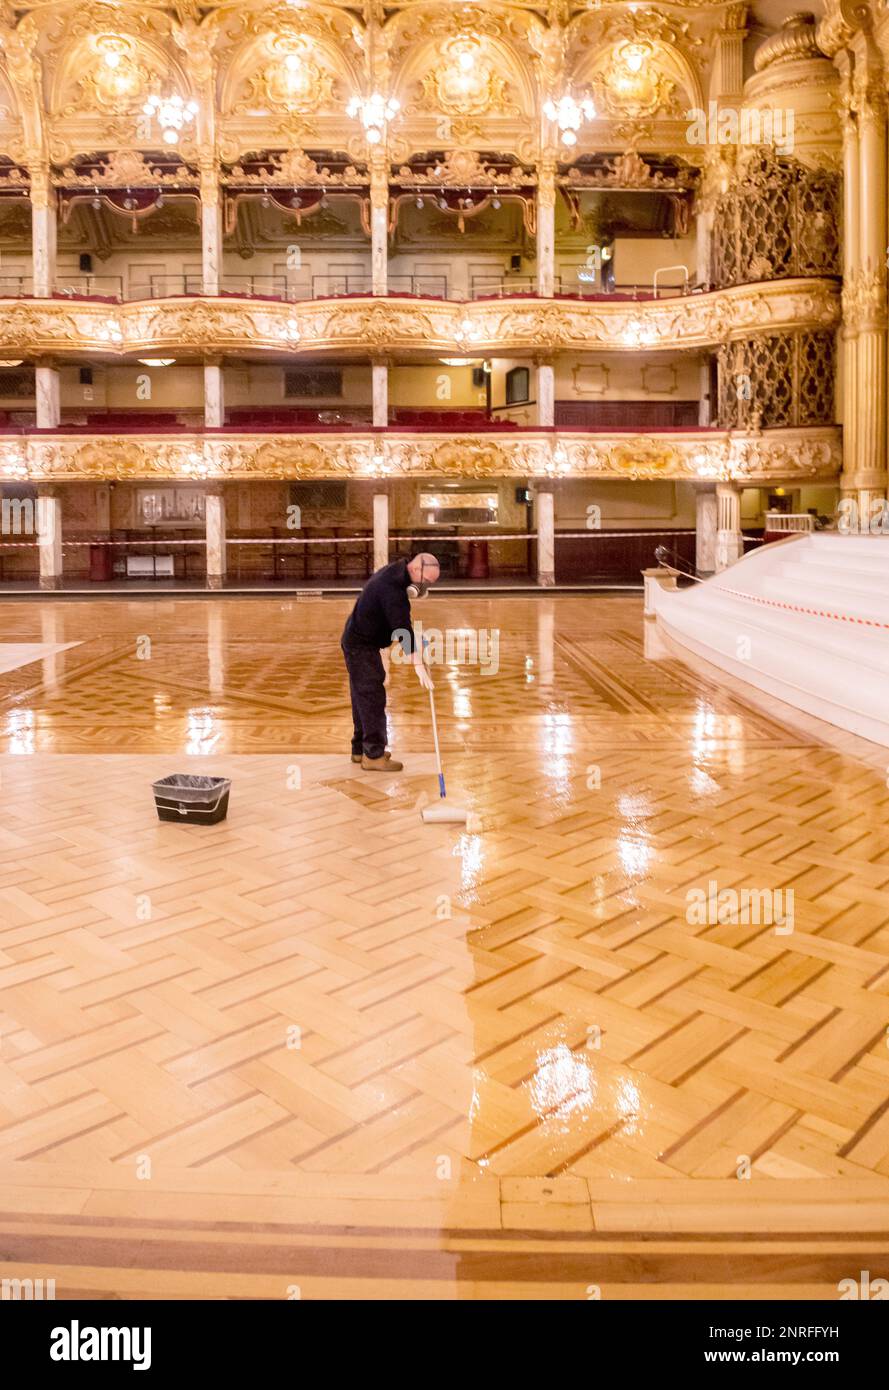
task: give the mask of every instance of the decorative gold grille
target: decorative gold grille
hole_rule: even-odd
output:
[[[761,335],[723,345],[718,354],[719,377],[718,390],[720,428],[733,429],[779,428],[832,423],[834,414],[835,338],[833,333],[823,331]]]
[[[740,284],[801,276],[840,276],[839,219],[839,178],[833,173],[809,170],[796,162],[766,154],[755,157],[743,176],[716,204],[712,240],[711,280],[716,288]]]

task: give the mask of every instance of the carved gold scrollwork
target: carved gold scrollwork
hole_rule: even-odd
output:
[[[382,467],[387,477],[420,478],[547,478],[555,475],[554,451],[562,453],[561,473],[574,477],[693,479],[720,477],[757,481],[835,478],[842,462],[838,429],[773,430],[765,434],[717,432],[643,436],[637,439],[571,433],[562,437],[545,433],[485,439],[468,435],[401,436],[392,430],[381,438],[356,434],[310,437],[251,435],[182,436],[172,442],[168,436],[112,437],[91,440],[60,434],[47,438],[31,435],[13,446],[28,476],[35,482],[102,480],[193,480],[196,459],[208,482],[298,478],[374,478]],[[382,449],[382,466],[375,461]]]

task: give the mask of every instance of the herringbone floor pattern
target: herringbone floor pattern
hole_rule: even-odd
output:
[[[646,660],[638,601],[602,598],[485,601],[440,595],[423,609],[428,626],[499,629],[499,670],[455,667],[436,673],[451,795],[473,807],[469,829],[422,826],[418,807],[436,792],[426,706],[411,672],[393,668],[389,690],[393,748],[406,754],[405,774],[374,780],[348,763],[350,719],[337,637],[347,605],[248,601],[0,605],[5,640],[81,644],[0,676],[0,1164],[3,1271],[56,1275],[69,1295],[282,1297],[293,1282],[308,1296],[586,1297],[589,1284],[616,1298],[660,1291],[834,1297],[837,1279],[884,1264],[889,1213],[889,790],[879,772],[670,661]],[[233,777],[230,818],[217,828],[158,824],[150,797],[153,778],[189,768]],[[688,921],[689,893],[724,890],[792,893],[792,931],[759,920]]]

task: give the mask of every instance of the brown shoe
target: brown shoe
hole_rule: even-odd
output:
[[[364,756],[360,753],[351,753],[351,762],[354,764],[361,764]]]
[[[397,760],[393,759],[389,753],[385,753],[383,756],[377,759],[370,759],[366,755],[362,757],[361,764],[363,770],[386,772],[398,772],[403,770],[403,764]]]

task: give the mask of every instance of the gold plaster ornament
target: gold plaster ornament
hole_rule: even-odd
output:
[[[651,42],[641,39],[630,39],[617,44],[592,77],[596,108],[607,116],[616,119],[643,120],[661,112],[672,113],[674,107],[673,96],[676,89],[676,83],[657,68],[655,49]]]
[[[193,477],[196,457],[200,460],[201,475],[220,482],[296,478],[360,478],[367,477],[504,479],[552,476],[553,457],[558,452],[560,477],[691,479],[705,477],[737,477],[754,484],[798,478],[835,479],[841,464],[840,432],[836,427],[804,430],[779,429],[760,434],[748,431],[647,435],[631,439],[621,436],[571,434],[563,437],[546,432],[484,438],[474,435],[401,435],[390,429],[382,447],[375,437],[354,432],[318,436],[221,434],[176,437],[141,435],[136,439],[124,435],[84,441],[83,436],[29,436],[22,440],[18,462],[34,482],[176,480]]]
[[[422,89],[426,107],[449,115],[460,116],[495,114],[512,115],[519,113],[517,105],[509,99],[507,82],[494,68],[478,38],[464,34],[443,41],[441,45],[441,61],[422,79]]]
[[[271,108],[306,114],[332,105],[335,99],[334,75],[316,60],[310,41],[302,36],[274,38],[269,45],[274,59],[262,71],[260,77],[251,80],[249,94],[239,109],[247,109],[260,98]]]
[[[464,319],[469,323],[475,350],[487,353],[593,350],[632,351],[634,324],[655,342],[686,348],[713,347],[729,339],[748,337],[768,323],[771,329],[832,329],[840,322],[840,293],[834,282],[814,279],[781,280],[648,303],[588,301],[537,301],[501,299],[466,303],[417,299],[409,305],[400,300],[308,300],[298,304],[238,300],[234,297],[119,304],[113,310],[122,335],[116,344],[103,339],[109,308],[89,301],[66,303],[64,310],[38,301],[7,300],[0,315],[0,355],[75,354],[98,349],[113,355],[164,355],[186,347],[214,354],[225,351],[280,351],[289,319],[297,320],[301,341],[315,352],[336,354],[370,346],[396,352],[452,350]]]
[[[535,172],[516,165],[502,170],[493,165],[483,163],[477,151],[465,148],[452,148],[438,164],[416,169],[404,164],[397,171],[396,177],[398,182],[411,187],[430,185],[441,187],[481,188],[486,187],[504,189],[536,186],[537,177]]]
[[[238,162],[222,173],[222,183],[241,185],[300,187],[314,186],[331,187],[362,187],[368,183],[369,175],[366,168],[360,169],[352,164],[339,171],[332,170],[326,166],[320,166],[303,150],[296,147],[284,151],[258,155],[258,159],[266,162],[258,163],[258,167],[247,170]]]
[[[608,462],[610,468],[620,474],[628,474],[634,478],[658,478],[666,476],[675,476],[682,470],[680,457],[675,447],[657,441],[650,436],[638,436],[617,445],[611,449]]]
[[[558,176],[558,182],[568,188],[598,188],[618,190],[652,189],[659,191],[685,191],[695,188],[700,178],[698,171],[692,168],[677,167],[672,175],[654,168],[635,149],[630,149],[604,163],[601,168],[590,170],[574,166],[566,173]]]
[[[66,187],[150,188],[158,184],[170,185],[195,182],[195,173],[183,164],[172,169],[152,163],[138,150],[121,148],[112,152],[98,169],[82,173],[76,164],[64,167],[60,173],[53,173],[52,180],[55,185]]]

